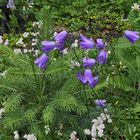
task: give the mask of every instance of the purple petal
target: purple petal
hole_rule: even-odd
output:
[[[48,57],[45,53],[43,54],[34,61],[35,63],[36,64],[37,64],[39,68],[45,68],[48,61]]]
[[[104,43],[102,39],[97,39],[96,42],[96,46],[99,50],[100,49],[105,47]]]
[[[99,81],[97,76],[94,76],[92,79],[92,83],[89,83],[89,86],[94,87],[95,87],[98,82]]]
[[[100,64],[105,63],[103,62],[107,62],[107,52],[105,50],[101,50],[98,55],[96,59],[99,63]]]
[[[85,49],[90,49],[94,47],[94,43],[93,40],[87,38],[81,34],[80,35],[80,40],[81,38],[80,46]]]
[[[85,80],[84,82],[83,75],[80,73],[77,74],[77,79],[81,81],[83,83],[87,82]]]
[[[92,83],[93,82],[93,78],[92,71],[90,69],[86,69],[84,73],[84,80],[87,82]]]
[[[104,99],[96,99],[95,102],[96,105],[100,107],[104,107],[106,103],[106,100]]]
[[[139,32],[135,31],[128,30],[124,31],[124,33],[125,37],[129,40],[131,44],[134,44],[135,41],[139,39]]]
[[[62,31],[55,36],[55,41],[60,43],[65,41],[66,38],[68,33],[66,31]]]
[[[84,58],[82,59],[83,63],[83,66],[86,67],[90,67],[95,65],[96,61],[95,59],[91,58]]]
[[[53,41],[49,41],[45,40],[47,41],[42,41],[41,43],[43,47],[42,50],[44,51],[48,51],[52,50],[56,47],[56,43]]]

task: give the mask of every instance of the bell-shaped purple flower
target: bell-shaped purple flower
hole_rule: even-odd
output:
[[[57,43],[63,43],[64,42],[66,38],[68,33],[66,31],[62,31],[56,35],[55,38],[54,38]]]
[[[139,39],[139,32],[135,31],[128,30],[124,31],[124,33],[125,37],[129,40],[131,44],[134,44],[135,41]]]
[[[34,63],[38,65],[38,67],[42,69],[43,68],[45,68],[48,61],[48,57],[45,53],[43,54],[33,62],[36,62]]]
[[[96,59],[99,63],[100,64],[105,63],[103,62],[107,62],[107,52],[105,50],[101,50],[98,55]]]
[[[13,0],[8,0],[7,8],[11,8],[13,11],[15,8],[15,6]]]
[[[96,45],[97,49],[101,49],[105,47],[105,45],[102,39],[97,39],[96,41]]]
[[[105,99],[96,99],[95,102],[96,106],[103,107],[105,107],[106,101]]]
[[[80,46],[85,49],[90,49],[94,47],[94,43],[92,39],[89,39],[84,36],[81,34],[80,33],[80,37],[81,43],[80,41]]]
[[[42,41],[41,43],[43,47],[42,50],[47,52],[51,50],[52,50],[57,46],[55,41],[49,41],[45,40],[47,41]]]
[[[91,58],[86,58],[86,57],[82,59],[83,63],[83,66],[86,67],[90,67],[95,65],[96,61],[95,59]]]
[[[85,84],[86,83],[88,83],[89,86],[94,87],[95,87],[98,81],[98,77],[97,76],[93,76],[92,73],[93,72],[89,69],[86,69],[84,73],[84,75],[83,75],[80,73],[77,74],[77,79],[81,81],[81,82]]]
[[[42,46],[44,47],[41,49],[47,52],[53,50],[55,48],[56,48],[61,51],[64,49],[64,42],[66,38],[68,33],[65,31],[63,31],[61,32],[56,35],[55,34],[54,40],[56,41],[48,41],[46,40],[41,42]]]

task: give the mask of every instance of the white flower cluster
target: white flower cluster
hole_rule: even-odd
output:
[[[50,129],[49,125],[45,125],[44,127],[45,129],[45,133],[47,136],[50,131]]]
[[[14,131],[14,138],[15,140],[19,140],[20,136],[19,137],[18,131]]]
[[[92,126],[91,130],[89,129],[85,129],[84,132],[86,135],[90,135],[92,138],[92,140],[97,140],[98,137],[100,137],[100,138],[104,136],[104,132],[105,126],[104,122],[112,123],[112,119],[110,117],[107,113],[107,112],[106,108],[105,111],[106,113],[101,113],[99,117],[96,118],[98,119],[93,119],[92,122],[93,123]]]
[[[6,46],[9,45],[9,40],[7,39],[4,41],[2,36],[0,36],[0,44],[2,44]]]
[[[77,138],[77,133],[78,132],[74,131],[70,134],[70,139],[68,140],[79,140],[79,138]]]
[[[78,47],[78,40],[77,39],[73,42],[75,43],[72,43],[71,47],[75,48]]]
[[[37,140],[37,137],[33,134],[25,134],[24,137],[25,139],[30,140]]]
[[[80,63],[74,60],[71,60],[71,69],[73,69],[76,65],[76,67],[80,67]]]
[[[23,54],[29,53],[33,53],[35,55],[33,56],[38,56],[38,55],[40,52],[40,50],[34,50],[34,48],[27,50],[29,49],[25,49],[21,50],[20,48],[16,49],[15,47],[14,51],[16,54],[20,54],[25,53]]]
[[[135,2],[131,8],[132,8],[132,11],[139,11],[140,9],[140,5],[136,3]]]
[[[4,107],[3,109],[2,107],[0,110],[0,120],[2,117],[2,115],[5,111]]]

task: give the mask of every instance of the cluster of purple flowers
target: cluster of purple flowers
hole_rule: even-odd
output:
[[[96,41],[96,45],[94,42],[92,39],[89,39],[81,34],[80,35],[80,42],[79,44],[81,48],[86,49],[91,49],[95,47],[96,46],[96,47],[99,51],[98,55],[97,55],[96,59],[87,57],[82,58],[83,65],[82,66],[86,68],[83,74],[79,72],[77,75],[77,79],[81,81],[83,84],[87,84],[92,87],[95,87],[98,82],[98,76],[92,74],[90,67],[94,66],[97,62],[100,64],[106,63],[107,61],[107,53],[105,49],[105,44],[102,39],[97,39]],[[47,53],[52,50],[56,48],[57,49],[61,51],[64,49],[64,44],[68,33],[65,31],[63,31],[54,36],[54,40],[53,41],[45,40],[41,42],[42,46],[43,46],[42,49],[45,53],[43,53],[40,57],[35,60],[35,62],[38,66],[40,69],[45,68],[48,61],[48,57]],[[139,32],[135,31],[125,30],[124,33],[125,37],[129,40],[131,44],[134,44],[135,41],[139,39]],[[106,100],[104,99],[96,99],[95,102],[96,105],[100,107],[104,107],[106,103]]]
[[[99,51],[98,55],[96,59],[92,58],[84,57],[82,60],[83,63],[83,67],[85,67],[88,69],[85,69],[84,74],[81,74],[80,71],[77,75],[77,77],[82,83],[86,84],[84,83],[88,83],[89,86],[94,87],[95,87],[98,82],[98,76],[92,74],[91,68],[90,70],[89,67],[91,67],[95,65],[97,61],[98,62],[100,63],[98,64],[101,64],[105,62],[107,62],[107,53],[105,49],[104,51],[105,45],[105,44],[102,39],[97,39],[96,42],[96,47]],[[91,39],[86,38],[86,37],[81,34],[80,35],[80,41],[81,39],[80,44],[81,48],[86,49],[90,49],[94,48],[94,44],[95,44],[93,40]]]
[[[38,67],[42,69],[43,68],[45,68],[48,61],[48,55],[46,53],[47,53],[55,48],[61,51],[62,50],[64,49],[64,43],[67,36],[67,32],[65,31],[61,31],[61,32],[57,34],[54,38],[54,41],[52,41],[46,40],[41,42],[42,46],[43,46],[42,49],[45,53],[44,52],[41,56],[34,61],[38,66]]]

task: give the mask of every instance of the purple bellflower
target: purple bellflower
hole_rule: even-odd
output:
[[[9,8],[13,10],[15,9],[15,6],[13,0],[8,0],[7,8]]]
[[[38,67],[42,69],[43,68],[45,68],[48,61],[48,57],[45,53],[43,54],[34,61],[36,65],[37,63]]]
[[[95,65],[96,61],[95,59],[91,58],[86,58],[86,57],[82,59],[83,63],[83,66],[86,67],[90,67]]]
[[[105,99],[96,99],[95,102],[96,106],[103,107],[105,107],[106,101]]]
[[[101,50],[98,55],[96,59],[99,63],[100,64],[105,63],[103,62],[107,62],[107,52],[105,50]]]
[[[96,41],[96,45],[97,49],[101,49],[105,47],[105,45],[102,39],[97,39]]]
[[[139,39],[139,32],[135,31],[128,30],[124,31],[124,33],[125,37],[129,40],[131,44],[134,44],[135,41]]]
[[[56,46],[56,42],[54,41],[49,41],[45,40],[47,41],[42,41],[41,43],[43,47],[42,50],[47,52],[54,49]]]
[[[77,74],[77,79],[81,81],[81,82],[85,84],[86,83],[88,83],[89,86],[94,87],[95,87],[98,81],[98,77],[97,76],[93,76],[92,73],[93,72],[89,69],[86,69],[84,73],[84,75],[83,75],[80,73]]]
[[[66,38],[68,33],[66,31],[62,31],[59,33],[54,37],[56,42],[60,43],[64,42]]]
[[[81,38],[80,46],[85,49],[90,49],[94,47],[94,43],[92,39],[89,39],[84,36],[81,34],[80,35],[80,40]]]
[[[47,52],[54,49],[55,48],[56,48],[61,51],[64,49],[64,42],[66,38],[68,33],[65,31],[61,31],[61,32],[57,34],[54,38],[55,41],[48,41],[46,40],[41,42],[42,46],[44,47],[41,49]]]

